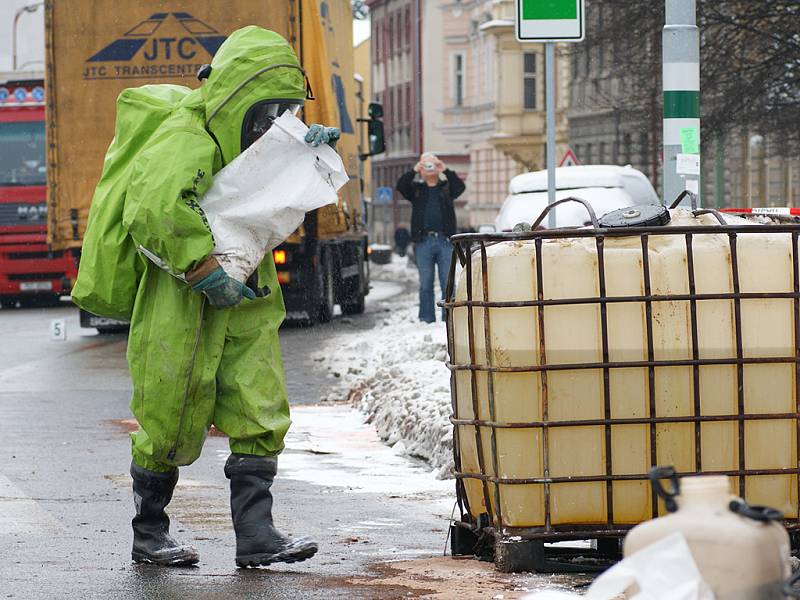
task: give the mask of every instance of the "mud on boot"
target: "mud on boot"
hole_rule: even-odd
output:
[[[178,477],[178,469],[165,473],[151,471],[141,468],[132,461],[130,472],[133,479],[133,491],[136,514],[132,521],[133,535],[132,561],[140,563],[147,563],[162,566],[188,566],[196,564],[199,560],[199,555],[193,547],[180,544],[169,534],[170,521],[164,510],[171,500]]]
[[[312,557],[318,550],[317,543],[307,538],[293,539],[282,534],[274,526],[272,515],[273,498],[270,489],[277,471],[277,460],[272,458],[241,454],[232,454],[228,459],[225,466],[225,475],[230,479],[231,493],[231,513],[236,536],[236,564],[240,567],[250,567],[263,566],[278,562],[292,563],[302,561]]]

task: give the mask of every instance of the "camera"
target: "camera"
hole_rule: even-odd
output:
[[[427,162],[422,165],[424,169],[428,171],[432,171],[435,170],[435,164],[431,162]]]

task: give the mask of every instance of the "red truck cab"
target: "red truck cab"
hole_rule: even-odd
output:
[[[69,294],[77,272],[76,262],[69,251],[52,251],[47,242],[46,165],[45,90],[42,80],[0,80],[0,304],[7,306],[57,301],[60,295]]]

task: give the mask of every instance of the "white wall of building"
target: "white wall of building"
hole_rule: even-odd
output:
[[[468,46],[461,44],[454,47],[449,35],[454,28],[460,33],[460,26],[452,24],[454,19],[463,20],[468,17],[463,8],[454,4],[452,0],[428,0],[424,5],[422,41],[423,53],[422,67],[423,71],[423,128],[425,150],[442,155],[462,155],[465,162],[473,136],[451,122],[453,118],[446,115],[452,111],[455,97],[455,87],[454,74],[456,53],[462,57],[462,97],[465,104],[472,101],[474,94],[474,59]]]
[[[41,3],[33,0],[0,0],[0,72],[12,72],[13,60],[13,28],[15,12],[26,6],[39,5],[35,12],[23,12],[19,18],[17,26],[17,56],[18,70],[31,71],[43,71],[45,46],[44,41],[44,8]]]
[[[423,49],[422,62],[423,126],[423,137],[425,150],[443,154],[447,152],[447,141],[437,125],[440,121],[441,112],[444,106],[444,99],[441,92],[441,86],[437,85],[446,71],[443,70],[444,61],[443,57],[442,24],[443,14],[438,1],[428,1],[423,4],[422,28],[422,45]]]

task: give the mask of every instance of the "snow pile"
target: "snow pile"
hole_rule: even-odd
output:
[[[348,494],[372,493],[419,499],[423,496],[434,501],[437,514],[452,509],[452,483],[438,480],[426,470],[424,463],[412,462],[380,443],[372,426],[363,423],[363,415],[351,407],[339,405],[322,406],[297,406],[292,412],[293,425],[287,436],[287,449],[281,456],[281,472],[283,477],[309,482],[319,486],[344,488]],[[340,435],[344,431],[348,432],[346,436]]]
[[[393,255],[392,262],[382,265],[372,264],[370,272],[371,277],[376,280],[414,284],[414,289],[416,289],[418,284],[418,273],[415,265],[413,261],[410,257],[401,257]],[[405,303],[409,302],[410,294],[408,298],[404,298]],[[416,293],[414,293],[413,301],[416,302]]]
[[[397,454],[417,457],[428,461],[441,479],[451,476],[453,461],[450,390],[450,374],[444,363],[447,357],[445,324],[441,322],[430,324],[421,323],[417,317],[417,295],[415,290],[382,303],[383,312],[377,314],[374,329],[343,333],[313,356],[340,382],[338,389],[323,400],[330,401],[350,400],[367,415],[367,421],[377,429],[379,435]],[[372,271],[372,278],[412,282],[416,280],[416,268],[407,265],[405,260],[395,258],[394,262]]]

